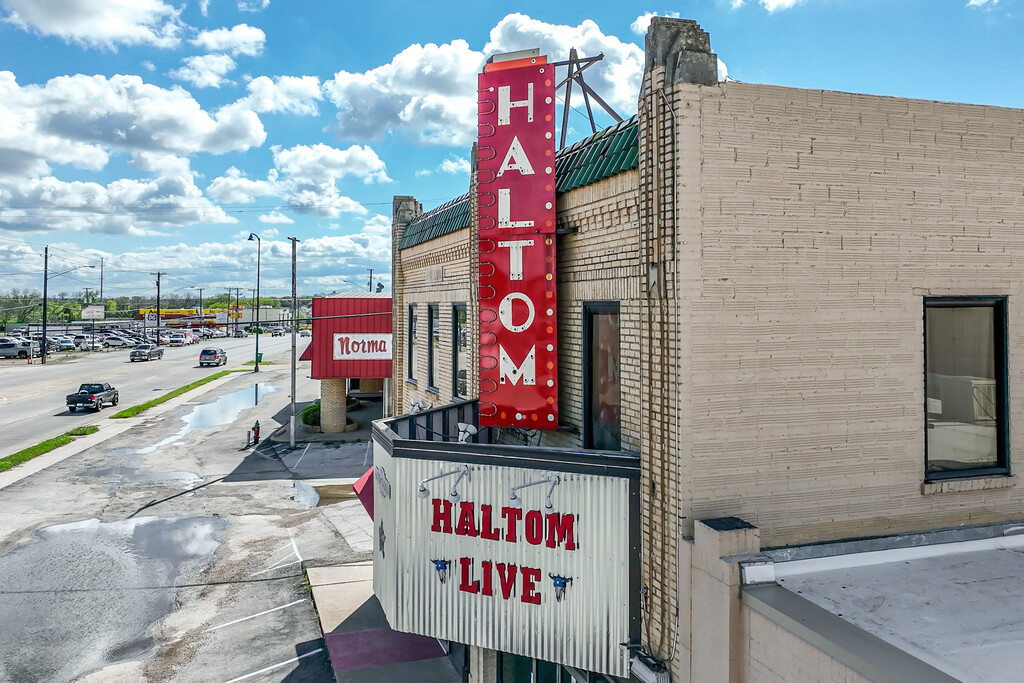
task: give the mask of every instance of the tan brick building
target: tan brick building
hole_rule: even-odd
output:
[[[707,35],[691,22],[654,18],[647,39],[647,65],[636,116],[558,153],[559,430],[499,433],[497,441],[528,448],[618,450],[639,454],[640,564],[636,584],[641,614],[638,649],[678,681],[957,680],[956,666],[811,604],[777,583],[784,562],[967,540],[942,530],[971,527],[975,538],[1001,536],[1024,512],[1009,446],[1024,440],[1020,275],[1024,258],[1024,111],[992,107],[718,81]],[[477,396],[475,185],[468,194],[425,214],[413,197],[396,197],[394,231],[395,413],[428,413]],[[520,680],[493,653],[470,647],[470,680]]]

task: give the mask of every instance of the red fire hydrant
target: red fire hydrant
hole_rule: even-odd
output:
[[[254,444],[258,444],[260,441],[260,424],[258,420],[256,420],[253,426],[252,430],[253,434]]]

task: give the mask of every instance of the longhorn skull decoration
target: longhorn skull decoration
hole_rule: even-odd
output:
[[[553,582],[556,601],[561,602],[564,596],[566,588],[572,581],[572,577],[566,577],[556,576],[549,573],[549,578],[551,578]]]
[[[436,572],[437,572],[440,583],[445,584],[448,578],[450,562],[449,560],[441,559],[437,560],[429,560],[433,565]]]

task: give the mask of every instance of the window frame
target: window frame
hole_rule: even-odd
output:
[[[437,356],[440,349],[440,307],[438,303],[427,303],[427,312],[427,390],[436,393],[440,393],[437,384]],[[437,327],[437,345],[435,350],[435,341],[434,334],[435,324]]]
[[[417,335],[417,329],[416,325],[417,319],[417,303],[409,303],[407,311],[406,348],[406,381],[416,385],[417,379],[415,373],[415,346]]]
[[[923,297],[922,310],[923,350],[922,374],[924,401],[922,414],[924,431],[924,463],[925,482],[998,476],[1007,476],[1011,474],[1009,431],[1009,401],[1008,348],[1007,337],[1008,331],[1007,296],[934,296]],[[996,449],[997,465],[993,467],[936,472],[929,472],[928,445],[928,398],[927,394],[928,344],[927,312],[929,308],[964,308],[969,307],[988,307],[993,309],[994,335],[995,347],[993,351],[998,399],[996,432],[997,440]]]
[[[613,313],[620,317],[621,323],[620,302],[616,301],[588,301],[582,303],[583,331],[583,415],[582,444],[584,449],[593,449],[593,432],[591,415],[593,411],[592,399],[593,363],[591,344],[593,329],[593,322],[592,317],[596,315]],[[621,326],[620,324],[619,348],[620,368],[621,366]],[[622,406],[621,393],[621,375],[619,401],[620,411]],[[621,431],[621,413],[620,415],[620,433]],[[619,449],[621,450],[621,432]]]
[[[459,324],[459,311],[465,312],[467,341],[467,350],[469,347],[468,340],[469,324],[467,303],[461,302],[457,302],[452,305],[452,343],[451,347],[452,355],[452,394],[453,398],[461,400],[470,398],[469,393],[469,369],[468,364],[465,370],[467,374],[466,383],[466,394],[461,394],[458,392],[459,352],[459,339],[460,335]]]

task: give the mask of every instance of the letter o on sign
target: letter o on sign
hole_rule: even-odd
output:
[[[500,303],[498,311],[499,317],[504,327],[510,331],[518,333],[530,327],[535,317],[535,310],[532,302],[525,294],[518,292],[512,292],[505,296]],[[523,302],[527,305],[529,314],[526,321],[520,325],[514,325],[512,319],[512,301],[519,300]]]

